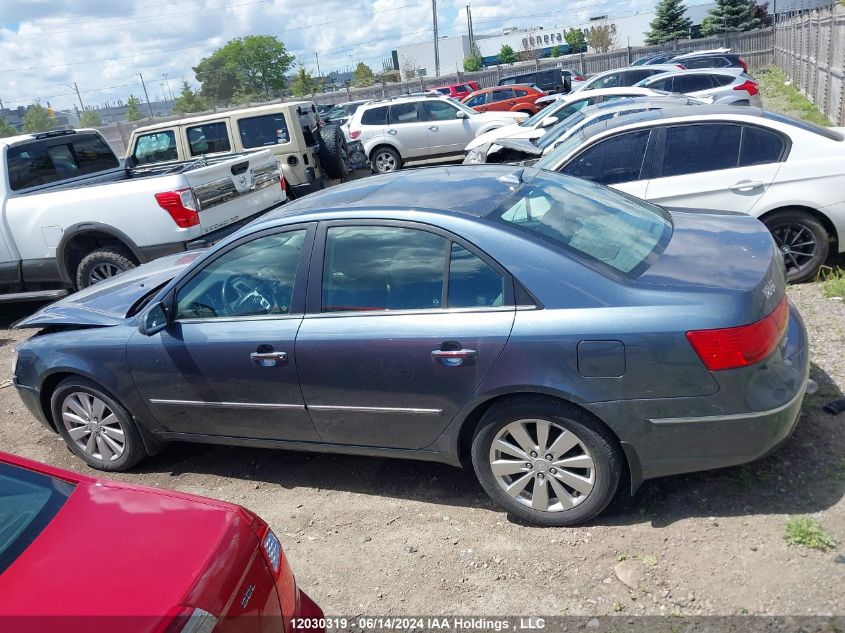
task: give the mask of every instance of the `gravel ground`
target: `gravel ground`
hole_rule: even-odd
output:
[[[621,493],[605,513],[589,526],[569,529],[543,529],[516,524],[489,502],[471,473],[445,466],[420,462],[196,445],[174,445],[116,479],[216,497],[247,506],[265,518],[281,538],[301,585],[331,614],[506,614],[515,615],[712,614],[845,615],[845,434],[845,414],[835,417],[822,412],[824,402],[842,397],[841,385],[845,385],[845,304],[822,298],[820,283],[789,288],[809,327],[813,362],[812,376],[820,385],[818,393],[808,397],[795,435],[778,453],[762,461],[742,467],[646,482],[634,499]],[[88,469],[26,412],[12,387],[0,387],[0,446],[5,450],[74,470]],[[837,550],[822,553],[785,543],[786,520],[798,515],[812,515],[837,539]],[[27,333],[0,329],[0,386],[8,379],[12,348]],[[23,315],[25,306],[1,307],[0,327]],[[635,590],[622,583],[613,569],[621,562],[620,573],[641,577]]]

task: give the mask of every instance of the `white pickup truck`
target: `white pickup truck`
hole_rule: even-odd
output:
[[[264,212],[286,201],[285,185],[273,155],[269,150],[225,157],[217,162],[203,159],[143,169],[130,169],[123,166],[102,136],[95,130],[67,130],[0,138],[0,301],[51,300],[163,255],[213,243]]]

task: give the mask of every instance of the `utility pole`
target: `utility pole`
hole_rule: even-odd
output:
[[[138,73],[142,83],[142,87],[145,95],[145,97],[148,107],[150,118],[153,118],[153,111],[149,99],[144,79],[141,73]]]
[[[475,56],[476,52],[476,46],[474,36],[473,24],[472,22],[471,7],[469,3],[466,6],[468,29],[468,35],[470,43],[470,54]]]
[[[80,107],[80,109],[84,112],[85,110],[76,81],[73,85],[75,90],[79,101]]]
[[[314,52],[315,56],[318,74],[318,78],[322,78],[322,75],[319,63],[319,57],[317,52],[316,51]]]
[[[162,73],[162,77],[164,78],[165,82],[164,99],[173,102],[173,95],[169,85],[168,73]],[[169,98],[168,96],[169,93]]]
[[[432,0],[433,25],[434,47],[435,69],[435,77],[440,77],[439,42],[437,12],[437,7],[436,0]]]

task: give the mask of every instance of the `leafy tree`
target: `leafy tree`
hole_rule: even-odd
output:
[[[126,113],[127,121],[132,122],[140,120],[145,117],[140,111],[140,99],[134,95],[130,95],[127,100],[127,111]]]
[[[215,101],[228,101],[238,88],[251,92],[267,95],[280,94],[286,85],[285,76],[295,58],[288,54],[283,43],[273,36],[261,35],[233,39],[210,56],[202,59],[194,69],[197,79],[202,85],[202,96]]]
[[[260,102],[265,99],[262,95],[241,88],[237,88],[234,92],[228,102],[229,105],[238,106],[247,106],[251,103]]]
[[[518,61],[518,57],[516,53],[513,48],[509,45],[503,44],[497,56],[499,63],[504,64],[509,64],[514,63]]]
[[[751,3],[747,0],[716,0],[716,5],[712,8],[702,22],[701,32],[704,37],[726,32],[743,32],[760,27],[760,19],[755,16]]]
[[[752,12],[756,18],[760,20],[760,28],[771,26],[773,22],[773,17],[769,12],[769,3],[768,1],[760,3],[753,0],[751,0]]]
[[[564,34],[564,39],[571,48],[573,52],[582,52],[586,50],[587,45],[586,38],[582,30],[574,28]]]
[[[173,103],[173,111],[178,114],[193,113],[200,112],[208,108],[208,106],[204,98],[197,92],[193,91],[187,81],[183,81],[181,92],[176,98]]]
[[[418,64],[416,59],[403,56],[401,66],[401,73],[403,81],[409,81],[415,79],[418,74]]]
[[[23,131],[27,133],[43,132],[55,128],[56,121],[50,110],[38,104],[34,104],[28,107],[23,123]]]
[[[661,44],[689,37],[692,21],[686,17],[686,7],[683,0],[660,0],[655,9],[655,17],[650,24],[650,29],[646,34],[645,40],[648,45]]]
[[[550,55],[552,58],[556,58],[561,56],[562,55],[562,51],[560,46],[559,45],[555,45],[551,47]]]
[[[18,134],[17,130],[11,125],[4,120],[1,116],[0,118],[0,138],[14,136]]]
[[[80,127],[84,127],[88,128],[93,127],[95,128],[101,126],[102,124],[101,118],[96,110],[85,110],[80,117]]]
[[[589,46],[597,52],[607,52],[615,47],[615,36],[610,25],[604,25],[600,26],[595,26],[590,29],[586,39]]]
[[[313,77],[301,66],[291,85],[291,89],[294,96],[301,97],[311,94],[319,89],[319,80]]]
[[[474,52],[463,59],[463,69],[467,72],[474,72],[482,70],[484,65],[482,56],[479,52]]]
[[[359,62],[354,70],[352,80],[352,85],[356,87],[364,87],[373,85],[375,82],[374,74],[371,68],[362,62]]]

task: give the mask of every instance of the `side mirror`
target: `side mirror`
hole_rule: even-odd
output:
[[[558,117],[554,116],[546,116],[543,120],[540,127],[550,127],[554,125],[559,122]]]
[[[125,163],[125,167],[130,169],[136,167],[137,165],[137,159],[135,155],[134,154],[127,157],[126,156]]]
[[[141,316],[139,326],[139,332],[145,336],[151,336],[165,329],[168,324],[168,319],[162,303],[158,302],[146,310]]]
[[[468,116],[465,111],[459,110],[458,110],[456,114],[456,118],[460,119],[464,119],[468,118]]]

